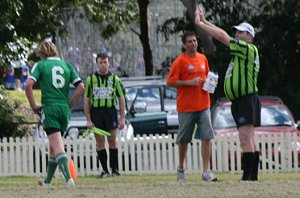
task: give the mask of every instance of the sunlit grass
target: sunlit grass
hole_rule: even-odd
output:
[[[7,91],[9,95],[9,97],[10,97],[14,100],[20,102],[21,104],[27,106],[25,107],[30,107],[26,96],[25,91],[13,90],[9,90]],[[38,104],[40,104],[41,97],[41,93],[40,90],[33,90],[33,94],[36,102]]]

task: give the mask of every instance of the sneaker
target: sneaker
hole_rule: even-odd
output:
[[[184,169],[177,169],[177,181],[181,183],[181,182],[185,182],[186,181],[185,176],[185,174]]]
[[[208,171],[204,171],[202,175],[202,180],[208,182],[218,181],[217,180],[217,179],[211,170],[206,170]]]
[[[110,174],[114,177],[118,177],[121,176],[121,175],[118,170],[112,171],[112,174]]]
[[[52,185],[49,183],[44,183],[44,181],[40,180],[39,182],[38,180],[38,185],[44,187],[49,187]]]
[[[102,171],[100,175],[95,178],[98,179],[104,179],[108,177],[109,175],[110,174],[105,171]]]
[[[68,187],[76,186],[75,185],[74,180],[72,178],[68,180],[65,185]]]

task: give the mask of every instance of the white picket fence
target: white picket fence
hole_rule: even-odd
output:
[[[124,174],[152,174],[175,173],[178,162],[178,146],[174,143],[176,136],[154,136],[138,136],[134,139],[126,140],[118,139],[119,156],[119,170]],[[46,175],[48,144],[48,140],[35,140],[31,137],[27,138],[16,138],[2,139],[0,143],[0,176],[24,175],[25,176],[42,176]],[[298,152],[300,152],[300,137],[295,133],[281,134],[275,137],[271,134],[265,135],[256,135],[257,144],[261,149],[261,163],[260,168],[261,172],[299,172],[299,159]],[[241,152],[239,140],[233,136],[228,137],[216,137],[212,142],[212,153],[211,166],[213,171],[218,172],[229,172],[234,173],[241,172]],[[95,138],[89,139],[80,138],[80,139],[73,141],[69,139],[65,139],[65,146],[68,156],[73,159],[77,172],[78,176],[93,175],[97,175],[100,171],[99,164],[97,158]],[[202,171],[201,146],[201,141],[195,141],[189,147],[185,166],[187,172],[197,172]],[[58,170],[56,174],[62,174]]]

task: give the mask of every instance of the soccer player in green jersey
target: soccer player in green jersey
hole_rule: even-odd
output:
[[[50,145],[50,150],[49,154],[47,176],[44,181],[39,181],[39,185],[44,186],[49,186],[56,169],[58,165],[66,180],[66,185],[73,186],[74,182],[70,175],[68,164],[68,158],[65,152],[62,136],[63,132],[67,129],[68,124],[71,114],[70,110],[75,105],[82,95],[84,90],[84,85],[72,65],[62,60],[58,56],[58,52],[56,46],[52,42],[42,41],[38,48],[39,57],[42,59],[35,64],[26,82],[25,89],[26,95],[33,111],[41,117],[43,127],[47,134]],[[42,106],[36,105],[33,94],[33,86],[38,81],[40,82],[42,98],[41,101]],[[72,83],[76,88],[72,99],[69,102],[68,95],[70,83]]]
[[[254,28],[248,23],[244,22],[235,27],[234,25],[235,34],[234,38],[230,37],[225,31],[209,22],[205,18],[202,6],[197,5],[195,13],[195,24],[210,35],[230,48],[230,54],[232,58],[226,73],[224,85],[224,90],[226,95],[232,102],[231,108],[232,114],[238,129],[243,155],[242,161],[243,167],[243,173],[242,180],[251,181],[258,181],[259,150],[256,146],[254,134],[254,127],[260,126],[260,116],[261,106],[258,95],[257,81],[259,69],[259,58],[258,51],[255,45],[252,43],[255,35]]]
[[[84,110],[87,121],[87,127],[89,128],[96,127],[109,132],[112,135],[107,138],[109,146],[109,158],[112,176],[120,176],[118,169],[118,153],[116,137],[117,128],[122,129],[125,124],[125,106],[124,89],[119,77],[109,71],[109,65],[108,54],[104,53],[99,53],[96,58],[96,62],[98,67],[98,71],[90,75],[87,79],[84,94]],[[107,165],[107,153],[105,147],[105,137],[98,134],[94,133],[97,145],[97,154],[103,170],[97,178],[102,179],[108,177],[109,173]],[[116,106],[118,101],[119,105],[119,110],[120,114],[118,120]]]

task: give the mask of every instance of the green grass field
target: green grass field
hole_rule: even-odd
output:
[[[37,186],[37,182],[39,178],[33,177],[0,177],[0,197],[5,198],[25,197],[60,198],[93,197],[111,197],[116,198],[120,197],[124,198],[141,197],[145,198],[172,197],[206,197],[257,197],[261,198],[270,197],[300,197],[300,173],[272,173],[260,175],[260,182],[239,182],[240,174],[216,174],[221,181],[212,183],[206,183],[201,180],[199,175],[193,174],[188,174],[186,183],[181,184],[177,183],[175,175],[126,175],[116,178],[108,178],[104,180],[98,180],[93,177],[80,177],[75,180],[76,186],[71,188],[65,188],[63,178],[53,178],[52,186],[48,188]]]

